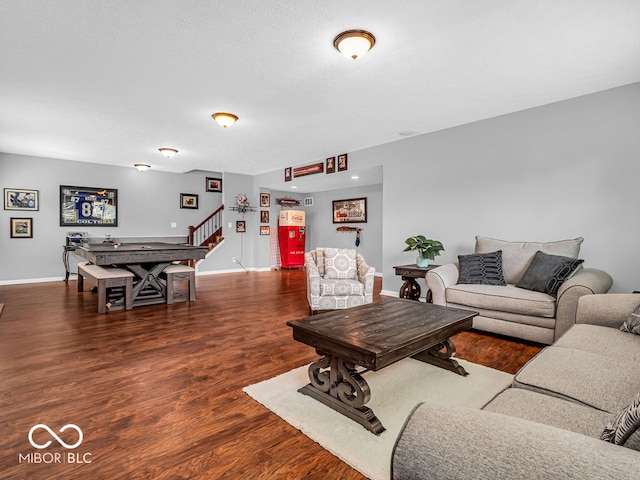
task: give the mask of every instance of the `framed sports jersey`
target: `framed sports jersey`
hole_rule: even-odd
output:
[[[117,208],[117,189],[85,187],[67,186],[60,185],[60,226],[106,226],[113,227],[118,225]]]

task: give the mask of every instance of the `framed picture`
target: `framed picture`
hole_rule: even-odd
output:
[[[330,157],[326,159],[326,174],[328,174],[335,173],[336,169],[335,162],[336,158],[334,157]]]
[[[267,210],[261,210],[260,214],[261,222],[262,223],[269,223],[270,219],[270,212]]]
[[[207,177],[206,180],[206,191],[209,192],[222,192],[222,180],[221,178],[217,178]]]
[[[338,156],[338,166],[337,164],[338,171],[345,171],[348,169],[348,165],[347,160],[348,162],[348,157],[346,153]]]
[[[270,227],[268,226],[260,226],[260,235],[270,235]]]
[[[288,167],[284,169],[284,181],[287,182],[292,181],[292,168],[290,167]]]
[[[198,194],[194,194],[180,193],[180,208],[198,209]]]
[[[236,232],[239,233],[245,233],[246,231],[246,224],[244,220],[238,220],[240,221],[236,221]]]
[[[260,207],[270,207],[270,194],[266,193],[261,193],[260,196]]]
[[[10,238],[33,238],[33,218],[16,218],[12,217],[10,220]]]
[[[117,205],[118,193],[118,189],[68,186],[60,185],[60,226],[96,226],[113,227],[118,226]]]
[[[294,168],[293,173],[294,177],[300,177],[308,175],[316,174],[324,172],[324,162],[318,163],[306,166]]]
[[[333,223],[367,223],[367,198],[356,198],[354,199],[349,199],[333,201]]]
[[[38,197],[38,190],[17,189],[5,188],[4,191],[4,210],[28,210],[35,211],[39,210]]]

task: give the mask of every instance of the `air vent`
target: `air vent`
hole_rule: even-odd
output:
[[[308,198],[304,198],[304,206],[313,206],[313,197],[306,197]]]

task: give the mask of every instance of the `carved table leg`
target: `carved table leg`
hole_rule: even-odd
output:
[[[376,435],[382,433],[385,429],[372,410],[364,405],[369,401],[371,396],[370,387],[361,375],[357,373],[354,364],[335,356],[327,354],[322,358],[309,366],[308,372],[311,383],[301,388],[299,392],[310,396],[362,425]]]
[[[400,289],[399,296],[401,298],[416,300],[420,300],[421,288],[414,277],[402,276],[402,280],[404,280],[404,282]]]
[[[412,356],[412,358],[441,367],[463,376],[468,376],[468,372],[454,359],[452,357],[456,350],[454,343],[451,339],[447,339],[426,350]]]

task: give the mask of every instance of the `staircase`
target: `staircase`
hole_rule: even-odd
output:
[[[221,206],[200,223],[196,226],[189,226],[188,240],[190,245],[206,246],[209,249],[207,255],[213,251],[216,247],[222,243],[224,239],[222,236],[222,213],[224,210],[224,205]],[[190,261],[190,263],[195,263],[195,261]]]

